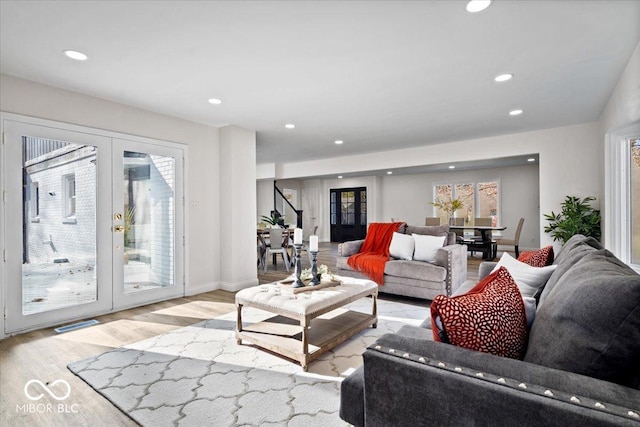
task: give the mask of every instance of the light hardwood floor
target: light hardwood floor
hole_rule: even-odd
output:
[[[134,422],[67,369],[67,364],[125,345],[145,339],[235,310],[233,293],[219,290],[188,297],[179,298],[97,317],[99,324],[87,328],[60,334],[49,328],[10,337],[0,341],[0,426],[135,426]],[[28,400],[24,393],[25,384],[33,378],[47,384],[62,378],[71,385],[71,396],[63,402],[56,401],[46,394],[42,400],[35,402]],[[284,278],[288,275],[280,258],[276,269],[270,264],[267,273],[259,272],[258,276],[260,283],[266,283]],[[336,264],[337,244],[320,244],[319,264],[325,264],[331,268]],[[48,412],[44,407],[25,413],[23,405],[32,403],[51,403],[56,413]],[[476,279],[479,260],[470,259],[468,278]],[[423,305],[426,301],[406,298],[406,302]],[[34,384],[32,394],[45,393]],[[309,267],[309,260],[304,259],[302,268]],[[381,299],[396,299],[381,294]],[[61,402],[65,407],[58,407]]]

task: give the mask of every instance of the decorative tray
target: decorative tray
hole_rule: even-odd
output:
[[[341,285],[341,281],[333,279],[334,280],[321,280],[320,284],[312,286],[309,285],[312,279],[302,280],[305,285],[304,287],[294,288],[291,287],[295,279],[288,278],[277,282],[284,288],[292,291],[292,293],[297,294],[302,292],[306,292]]]

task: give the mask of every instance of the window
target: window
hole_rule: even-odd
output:
[[[456,217],[461,217],[465,219],[464,223],[469,223],[474,216],[474,189],[475,187],[473,183],[469,183],[465,184],[457,184],[455,187],[455,192],[456,198],[460,199],[464,207],[456,211]]]
[[[628,127],[607,134],[605,142],[605,196],[603,200],[605,207],[603,218],[603,242],[605,247],[613,252],[616,256],[640,273],[640,121]]]
[[[631,257],[631,264],[640,265],[640,137],[629,139],[630,183],[630,190],[631,219],[630,223]]]
[[[495,181],[486,182],[454,184],[439,184],[434,186],[434,200],[448,201],[454,199],[459,199],[464,206],[453,214],[457,218],[464,218],[464,224],[472,224],[474,218],[479,217],[488,217],[492,218],[492,225],[497,226],[499,222],[499,183]],[[434,208],[437,216],[441,217],[441,223],[446,223],[448,219],[448,213],[440,209]]]
[[[71,174],[63,176],[63,198],[64,208],[63,215],[65,218],[72,217],[76,216],[76,191],[75,174]]]
[[[30,216],[33,221],[37,221],[39,217],[40,213],[40,203],[39,182],[32,182],[30,186]]]
[[[478,205],[478,217],[487,218],[492,218],[492,226],[497,226],[498,212],[498,183],[496,182],[477,183]]]

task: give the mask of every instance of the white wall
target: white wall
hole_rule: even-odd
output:
[[[400,219],[412,225],[424,225],[424,217],[436,215],[430,203],[433,199],[433,186],[436,184],[498,181],[500,185],[501,200],[499,224],[509,227],[502,233],[506,237],[513,237],[518,222],[521,217],[525,218],[520,240],[520,249],[540,248],[539,196],[539,186],[538,165],[527,164],[518,166],[475,170],[471,171],[449,172],[409,175],[394,175],[382,177],[381,195],[383,211],[382,216],[385,222],[391,218]]]
[[[640,125],[640,43],[638,43],[624,71],[606,105],[601,115],[600,124],[602,137],[604,165],[603,178],[606,198],[602,212],[603,218],[603,241],[606,247],[623,260],[631,261],[628,249],[629,242],[627,241],[629,200],[625,193],[628,191],[621,165],[623,161],[620,147],[628,137],[637,136]]]
[[[540,209],[539,228],[540,245],[544,246],[552,243],[552,238],[544,233],[543,228],[546,222],[541,218],[542,214],[558,210],[566,195],[587,196],[595,196],[601,203],[603,194],[602,173],[602,145],[598,122],[528,132],[448,143],[363,155],[285,164],[275,167],[276,179],[302,178],[306,176],[337,174],[433,164],[437,164],[533,154],[539,154]],[[381,217],[380,211],[374,217]]]
[[[640,43],[638,43],[626,67],[602,113],[600,118],[601,130],[603,134],[628,126],[636,122],[640,121]]]
[[[218,287],[220,279],[219,192],[220,175],[218,174],[219,140],[217,128],[207,126],[72,92],[5,75],[0,75],[0,111],[14,113],[112,131],[186,144],[189,148],[187,200],[188,229],[187,234],[187,266],[188,275],[186,292],[190,294]],[[251,199],[255,189],[252,182]],[[249,169],[254,171],[256,161]]]
[[[256,133],[233,125],[220,128],[220,179],[223,184],[220,193],[221,220],[220,224],[221,270],[221,288],[230,291],[235,291],[258,284],[256,265],[256,196],[255,151]]]

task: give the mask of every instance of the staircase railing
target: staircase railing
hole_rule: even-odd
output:
[[[303,211],[295,208],[291,202],[287,198],[277,186],[276,180],[274,183],[274,211],[281,215],[284,219],[285,224],[295,224],[297,228],[302,228],[303,224],[302,219],[302,215]],[[284,210],[281,213],[280,209]]]

